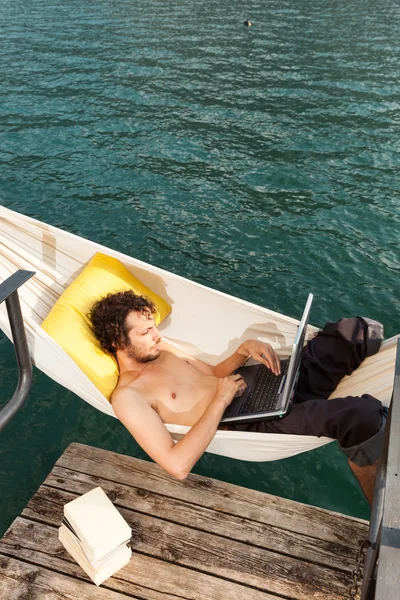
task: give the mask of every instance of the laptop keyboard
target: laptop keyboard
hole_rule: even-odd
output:
[[[283,360],[281,363],[281,374],[278,376],[274,375],[268,368],[261,364],[254,383],[254,388],[252,392],[249,396],[246,403],[243,404],[240,409],[239,414],[273,411],[276,407],[279,398],[278,393],[282,379],[286,375],[289,365],[289,360]]]

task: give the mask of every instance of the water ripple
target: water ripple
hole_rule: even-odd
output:
[[[399,187],[400,7],[396,0],[345,2],[341,0],[255,1],[245,7],[239,0],[212,2],[201,0],[95,0],[17,0],[0,4],[0,64],[0,158],[1,202],[5,205],[222,290],[297,317],[309,289],[316,295],[313,320],[316,324],[346,314],[367,314],[384,322],[388,336],[399,332]],[[324,505],[345,511],[331,487]],[[286,495],[272,466],[264,466],[279,493]],[[253,28],[242,27],[244,18],[253,20]],[[307,491],[296,499],[308,501]],[[220,463],[212,463],[217,477]]]

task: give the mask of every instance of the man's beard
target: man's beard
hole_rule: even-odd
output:
[[[135,360],[139,363],[147,363],[155,360],[161,355],[161,350],[155,350],[146,354],[141,352],[135,348],[132,344],[125,348],[128,357]]]

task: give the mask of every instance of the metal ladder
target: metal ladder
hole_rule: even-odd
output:
[[[19,370],[19,377],[16,389],[12,397],[0,412],[0,431],[5,427],[14,415],[23,405],[29,393],[32,380],[32,362],[30,357],[19,299],[18,292],[18,288],[31,278],[36,273],[31,271],[19,270],[12,275],[0,284],[0,304],[5,301]]]

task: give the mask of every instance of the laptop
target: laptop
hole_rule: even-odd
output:
[[[311,307],[314,295],[309,294],[293,345],[292,353],[289,359],[281,361],[281,374],[276,376],[268,368],[261,364],[242,367],[236,370],[234,374],[240,374],[247,384],[247,388],[239,397],[235,397],[222,416],[221,423],[246,423],[284,417],[291,408],[300,370],[301,354],[304,344]]]

